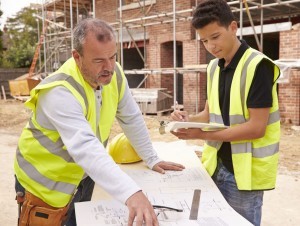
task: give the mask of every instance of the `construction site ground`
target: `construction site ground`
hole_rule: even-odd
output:
[[[293,226],[300,225],[300,209],[299,205],[300,201],[300,132],[297,127],[287,124],[283,124],[281,132],[280,153],[280,159],[278,176],[276,188],[277,189],[265,192],[263,208],[262,226],[282,226],[280,225]],[[0,213],[0,225],[7,226],[17,225],[18,208],[15,200],[13,164],[18,139],[22,129],[27,122],[30,112],[24,106],[23,101],[13,100],[0,100],[0,159],[1,163],[0,168],[0,174],[1,178],[0,187],[1,194],[0,203],[2,207]],[[163,141],[167,142],[177,140],[173,135],[160,135],[158,131],[160,120],[168,120],[168,115],[159,116],[151,115],[145,115],[144,118],[150,134],[152,141]],[[115,123],[112,130],[111,138],[118,134],[121,130],[117,123]],[[188,143],[202,145],[204,141],[188,141]]]

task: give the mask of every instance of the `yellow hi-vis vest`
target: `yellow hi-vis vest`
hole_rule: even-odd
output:
[[[57,86],[64,86],[72,93],[81,105],[86,118],[90,125],[95,135],[100,134],[100,140],[105,146],[108,140],[111,127],[115,117],[119,101],[123,98],[125,87],[125,75],[117,63],[115,67],[115,71],[110,84],[103,86],[102,95],[102,100],[101,115],[99,123],[99,127],[97,127],[96,102],[93,88],[84,80],[73,58],[71,58],[56,72],[45,79],[34,89],[31,92],[31,97],[26,103],[27,107],[31,108],[33,114],[29,122],[23,130],[18,145],[14,166],[16,175],[19,181],[24,188],[50,205],[54,207],[63,207],[67,205],[84,175],[84,170],[77,164],[74,161],[67,151],[58,132],[41,127],[36,120],[36,105],[40,90],[46,89],[50,89]]]
[[[270,110],[268,122],[264,136],[258,139],[237,141],[231,142],[233,168],[236,181],[239,190],[262,190],[273,189],[275,186],[277,172],[279,152],[280,126],[280,121],[278,101],[276,85],[274,85],[272,91],[273,104]],[[249,119],[249,112],[247,106],[247,98],[257,66],[261,60],[267,57],[261,53],[249,47],[240,60],[234,73],[230,93],[230,106],[229,111],[230,123],[230,127],[244,123]],[[214,59],[209,64],[207,70],[207,92],[210,116],[210,122],[223,125],[223,121],[219,104],[219,79],[220,69],[218,66],[218,60]],[[211,141],[207,141],[204,146],[202,158],[203,165],[211,176],[215,172],[217,164],[217,153],[223,142]],[[274,82],[279,78],[279,69],[274,63]]]

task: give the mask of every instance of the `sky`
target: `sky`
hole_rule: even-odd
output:
[[[1,4],[1,10],[3,11],[3,15],[2,15],[0,20],[1,26],[0,24],[1,29],[2,29],[5,23],[7,17],[11,17],[21,10],[21,9],[30,5],[30,3],[39,3],[39,4],[45,1],[46,0],[0,0]]]

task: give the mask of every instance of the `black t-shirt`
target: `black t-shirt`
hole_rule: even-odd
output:
[[[256,69],[252,83],[249,92],[247,100],[247,108],[263,108],[272,107],[272,92],[274,73],[274,67],[272,63],[267,59],[263,59],[259,64]],[[219,59],[218,65],[220,68],[219,93],[219,103],[224,124],[228,126],[230,125],[229,111],[230,101],[230,90],[233,77],[234,73],[239,61],[245,52],[249,47],[245,41],[243,41],[235,55],[229,64],[224,68],[225,59]],[[218,157],[221,158],[223,164],[230,172],[234,173],[232,161],[231,147],[230,142],[223,142],[222,146],[218,152]]]

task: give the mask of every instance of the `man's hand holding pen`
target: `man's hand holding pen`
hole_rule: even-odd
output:
[[[171,113],[171,119],[174,121],[189,121],[189,116],[187,111],[180,111],[180,109],[178,105],[178,103],[176,100],[175,108],[174,112]]]
[[[174,121],[189,121],[189,116],[187,111],[185,111],[175,110],[175,111],[171,113],[171,119]]]

